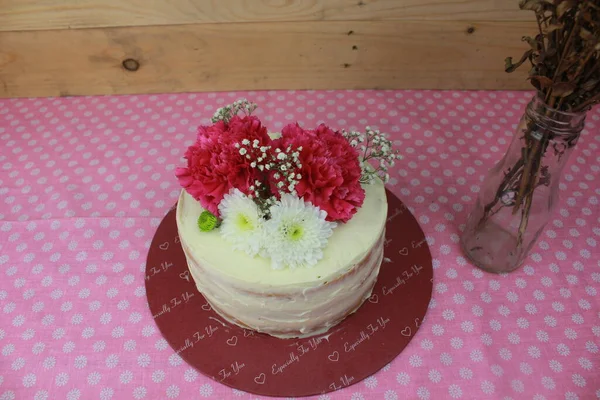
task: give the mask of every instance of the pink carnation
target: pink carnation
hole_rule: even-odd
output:
[[[188,166],[177,168],[175,173],[182,187],[206,209],[215,215],[219,215],[218,206],[223,198],[234,187],[246,194],[250,194],[248,188],[253,185],[256,179],[262,179],[257,169],[250,166],[252,160],[241,154],[239,148],[235,147],[236,143],[241,145],[243,139],[248,139],[251,144],[254,140],[258,140],[259,146],[267,146],[271,143],[266,129],[256,117],[252,116],[239,117],[235,115],[228,124],[220,121],[210,126],[202,126],[198,129],[197,142],[188,148],[185,154]]]
[[[334,131],[322,124],[315,130],[304,130],[298,124],[284,127],[281,138],[274,141],[274,146],[284,150],[291,145],[293,151],[301,146],[299,159],[302,166],[299,170],[301,178],[295,188],[298,196],[327,212],[327,221],[335,221],[346,222],[353,216],[364,201],[365,193],[359,181],[361,174],[358,153],[340,133]]]

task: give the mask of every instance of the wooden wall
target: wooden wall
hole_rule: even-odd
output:
[[[520,37],[534,32],[533,13],[519,10],[516,0],[0,0],[0,97],[45,96],[266,89],[393,89],[397,88],[464,89],[529,89],[525,71],[507,75],[502,69],[505,56],[519,57],[526,48]]]

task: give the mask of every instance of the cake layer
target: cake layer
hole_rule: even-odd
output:
[[[196,263],[188,248],[184,245],[189,268],[197,287],[216,312],[232,323],[254,330],[267,333],[281,338],[309,336],[325,332],[357,309],[370,295],[377,278],[383,255],[384,234],[367,256],[342,276],[331,282],[324,281],[316,282],[314,287],[284,294],[253,293],[239,287],[231,286],[221,277],[212,274],[203,268],[201,264]]]
[[[199,203],[183,190],[177,208],[177,221],[180,238],[188,262],[188,266],[198,288],[216,311],[229,321],[248,328],[280,337],[297,337],[308,336],[326,331],[358,308],[369,295],[376,280],[383,255],[384,232],[387,213],[387,201],[383,183],[378,181],[370,185],[365,185],[366,196],[363,205],[350,221],[335,228],[324,251],[324,257],[313,267],[276,270],[271,269],[270,260],[260,257],[251,257],[240,251],[236,251],[220,236],[218,231],[201,232],[196,225],[197,218],[203,210]]]

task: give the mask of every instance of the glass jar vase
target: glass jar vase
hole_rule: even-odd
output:
[[[465,229],[461,236],[461,246],[468,259],[481,269],[496,273],[510,272],[521,266],[524,260],[552,215],[558,201],[559,184],[563,169],[580,135],[585,123],[585,112],[577,113],[562,112],[548,106],[540,95],[536,95],[527,106],[505,155],[488,173],[482,185],[476,202],[468,217]]]

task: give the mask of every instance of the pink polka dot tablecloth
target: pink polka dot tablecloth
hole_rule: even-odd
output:
[[[217,108],[244,96],[260,104],[257,113],[273,132],[294,121],[309,127],[323,121],[337,129],[363,129],[366,124],[389,133],[405,158],[392,170],[389,188],[411,209],[425,233],[433,255],[434,291],[427,317],[408,347],[390,364],[366,380],[316,399],[535,399],[600,399],[600,211],[597,205],[600,197],[600,109],[591,111],[580,142],[564,170],[559,208],[522,268],[508,275],[492,275],[476,269],[463,256],[457,243],[469,209],[475,199],[486,171],[504,154],[531,92],[346,91],[310,92],[259,92],[0,100],[0,400],[25,399],[257,399],[255,395],[234,390],[200,375],[171,349],[159,333],[147,305],[144,289],[145,257],[158,224],[176,200],[180,189],[174,175],[187,146],[193,142],[197,125],[207,123]]]

